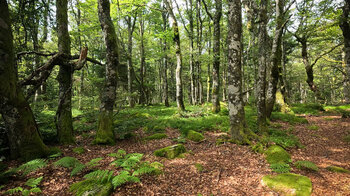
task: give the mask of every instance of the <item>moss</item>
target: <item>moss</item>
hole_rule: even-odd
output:
[[[155,168],[154,174],[158,175],[163,173],[164,165],[162,163],[158,162],[153,162],[149,165],[154,168]]]
[[[319,171],[319,169],[316,164],[312,163],[314,162],[306,161],[298,161],[294,163],[295,167],[299,168],[298,169],[306,170],[317,171],[315,172]]]
[[[194,165],[198,172],[200,172],[204,171],[204,169],[202,165],[203,164],[198,163],[194,163],[196,164]]]
[[[350,170],[345,169],[340,167],[334,166],[329,166],[327,167],[326,168],[326,169],[333,172],[342,173],[346,173],[350,174]]]
[[[343,137],[345,138],[343,138],[345,142],[350,143],[350,134],[345,136]]]
[[[288,104],[284,102],[284,98],[282,93],[278,90],[276,93],[276,99],[275,103],[276,101],[275,107],[278,108],[279,111],[283,113],[287,113],[292,111],[291,110],[288,105]]]
[[[265,151],[266,159],[269,164],[280,163],[289,163],[291,160],[291,158],[290,154],[281,147],[277,145],[272,145],[274,146],[271,146]]]
[[[189,132],[188,130],[187,138],[192,141],[199,142],[204,140],[206,138],[203,136],[204,135],[200,133],[192,130],[190,130]]]
[[[307,177],[301,175],[290,173],[286,173],[284,174],[280,174],[275,176],[269,175],[263,177],[262,181],[263,185],[267,186],[273,190],[288,196],[307,196],[311,195],[312,189],[312,185],[311,180]]]
[[[99,116],[98,123],[98,129],[96,133],[96,137],[93,143],[96,144],[101,144],[114,145],[115,143],[113,128],[113,114],[109,112],[105,111],[101,111]]]
[[[154,134],[144,138],[144,140],[156,140],[160,139],[167,138],[167,135],[164,133],[157,133],[155,134]]]
[[[113,185],[109,182],[103,183],[97,181],[93,179],[88,179],[83,181],[75,183],[72,186],[71,184],[70,191],[72,192],[77,196],[89,195],[98,196],[108,196],[112,193],[113,189]]]
[[[85,151],[86,150],[82,147],[77,147],[73,149],[73,153],[74,152],[78,154],[83,154]]]
[[[167,159],[173,159],[186,152],[185,146],[181,144],[177,144],[175,145],[166,147],[155,151],[154,154],[156,156],[169,158]]]
[[[264,145],[261,143],[257,143],[253,145],[251,145],[252,152],[253,151],[257,153],[264,153]]]
[[[315,130],[315,131],[319,129],[320,128],[316,125],[311,125],[307,127],[309,130]]]

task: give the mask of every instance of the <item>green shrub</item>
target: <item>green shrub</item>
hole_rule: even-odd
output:
[[[296,124],[306,124],[308,123],[307,119],[306,119],[302,117],[296,116],[293,114],[284,113],[278,112],[273,112],[271,116],[271,120],[279,120],[285,122],[287,122],[293,125]]]
[[[270,167],[272,170],[273,171],[277,173],[288,173],[291,169],[289,165],[290,164],[284,163],[274,163],[270,165]]]
[[[14,171],[19,172],[24,176],[30,173],[46,166],[47,165],[47,161],[43,159],[36,159],[31,161],[30,161],[21,165]]]
[[[85,167],[85,165],[80,162],[80,161],[73,157],[64,157],[59,160],[55,162],[54,161],[54,166],[59,167],[71,168],[72,169],[71,174],[71,176],[73,176],[81,172]]]
[[[292,111],[297,114],[305,114],[318,115],[321,111],[325,111],[324,107],[320,104],[316,103],[310,103],[308,104],[293,104]]]
[[[295,135],[288,133],[289,131],[274,129],[269,129],[267,139],[266,137],[267,142],[272,142],[284,148],[302,147],[300,146],[302,146],[299,140]]]
[[[295,167],[299,169],[307,170],[316,171],[316,172],[319,171],[319,167],[318,169],[317,165],[310,161],[298,161],[294,163]]]
[[[30,187],[30,189],[22,188],[23,187],[18,187],[11,189],[8,190],[4,193],[7,194],[15,194],[21,192],[23,196],[28,196],[32,194],[30,193],[38,193],[42,192],[40,188],[38,187],[37,187],[40,183],[41,182],[43,177],[41,176],[42,177],[35,178],[31,178],[27,180],[25,184],[26,186]]]

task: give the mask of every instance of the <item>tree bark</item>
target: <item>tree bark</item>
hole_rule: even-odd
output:
[[[182,59],[180,41],[180,37],[179,33],[178,24],[175,15],[171,6],[168,0],[165,0],[165,3],[170,16],[172,18],[173,22],[172,27],[173,25],[174,37],[174,38],[176,57],[177,64],[176,69],[176,95],[177,106],[180,111],[185,111],[185,106],[183,100],[183,95],[182,76]]]
[[[242,61],[242,21],[241,4],[241,0],[228,0],[228,33],[227,37],[228,43],[228,54],[227,81],[228,105],[230,120],[230,129],[231,135],[235,142],[241,144],[248,143],[252,133],[248,130],[247,125],[245,119],[245,115],[243,98],[242,87],[242,71],[241,67]]]
[[[260,4],[259,21],[260,21],[259,28],[259,60],[258,79],[257,88],[258,86],[257,114],[258,118],[257,120],[258,126],[258,130],[262,132],[266,132],[267,130],[266,111],[266,74],[268,50],[269,46],[268,42],[267,25],[268,20],[267,11],[268,0],[261,0]]]
[[[136,15],[133,20],[132,22],[131,17],[132,16],[127,16],[128,33],[128,69],[128,91],[129,97],[128,95],[129,106],[134,108],[135,104],[134,98],[132,94],[133,93],[132,84],[132,72],[133,66],[132,57],[133,39],[133,34],[135,26],[136,20]]]
[[[114,25],[111,19],[110,14],[110,5],[109,0],[98,0],[98,14],[100,23],[104,38],[104,41],[107,49],[106,56],[106,74],[104,91],[101,96],[101,101],[100,112],[98,120],[98,128],[94,142],[98,144],[108,144],[110,145],[115,144],[113,120],[113,109],[116,98],[117,74],[117,69],[119,65],[119,56],[117,40]]]
[[[43,157],[48,154],[48,149],[42,141],[31,109],[23,94],[22,90],[17,84],[18,81],[14,55],[13,42],[8,6],[6,1],[0,1],[0,18],[1,22],[0,27],[0,81],[2,81],[0,87],[0,111],[6,126],[10,146],[11,158],[20,158],[26,161],[36,158]]]
[[[349,19],[350,6],[350,2],[347,0],[345,0],[345,4],[342,8],[343,12],[340,18],[340,28],[341,28],[344,40],[344,54],[345,52],[344,59],[344,69],[346,74],[344,84],[344,91],[343,89],[344,94],[345,102],[348,103],[350,102],[350,25],[348,21]]]
[[[70,144],[74,143],[73,131],[72,118],[72,111],[71,113],[72,106],[71,102],[72,92],[72,79],[74,68],[70,65],[68,58],[59,65],[60,67],[57,79],[59,83],[59,99],[58,108],[56,112],[56,124],[58,136],[58,141],[62,144]],[[59,52],[68,56],[70,55],[70,39],[68,31],[67,0],[56,0],[56,11],[57,25],[58,47]]]
[[[273,40],[273,44],[271,54],[272,67],[271,70],[271,78],[268,85],[266,103],[266,114],[268,118],[270,118],[275,102],[276,98],[277,86],[281,72],[282,61],[281,63],[282,57],[282,45],[281,47],[283,31],[284,19],[284,0],[276,0],[276,25],[275,32]]]
[[[213,68],[212,79],[213,83],[212,92],[212,102],[213,106],[212,107],[212,111],[217,114],[220,110],[220,99],[219,101],[220,93],[220,40],[221,36],[220,31],[220,22],[222,14],[222,0],[215,0],[216,9],[215,14],[213,18],[214,29],[213,38],[214,36],[213,49],[213,56],[214,54],[213,63]]]
[[[144,84],[145,74],[145,62],[144,45],[144,20],[141,15],[140,20],[140,57],[140,85],[139,89],[140,93],[139,104],[143,105],[144,104],[146,103],[146,96]]]
[[[167,42],[167,38],[165,37],[163,41],[163,98],[165,106],[168,107],[170,106],[169,102],[168,93],[168,74],[167,76],[168,68],[168,64],[167,47],[168,49]],[[163,31],[166,32],[168,28],[168,22],[167,24],[168,18],[168,16],[166,12],[162,12],[163,26]]]
[[[210,60],[207,65],[207,76],[208,74],[207,79],[207,102],[211,101],[210,100],[210,88],[212,84],[211,75],[211,71]],[[209,33],[208,31],[209,35],[208,51],[208,55],[210,58],[211,54],[211,29],[210,18],[209,20]]]

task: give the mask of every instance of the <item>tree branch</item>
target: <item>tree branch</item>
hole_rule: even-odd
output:
[[[343,44],[344,43],[339,43],[341,44],[337,44],[337,45],[333,47],[329,50],[326,52],[325,52],[317,57],[311,65],[312,68],[315,64],[316,64],[318,60],[322,58],[324,56],[330,53],[337,48]]]
[[[17,53],[17,58],[18,60],[21,56],[34,54],[39,56],[43,56],[47,57],[49,56],[53,56],[58,53],[54,52],[48,53],[44,53],[36,51],[25,51]]]
[[[203,2],[205,9],[206,12],[208,16],[209,16],[211,20],[213,20],[213,16],[212,15],[209,11],[207,6],[205,0],[200,0]]]

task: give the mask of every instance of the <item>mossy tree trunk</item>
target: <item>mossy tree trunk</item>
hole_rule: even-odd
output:
[[[245,118],[244,106],[242,88],[242,68],[241,70],[242,62],[242,25],[241,0],[229,0],[228,3],[229,8],[228,11],[228,56],[227,79],[228,107],[229,111],[230,121],[230,129],[232,137],[237,143],[249,143],[249,139],[251,135],[246,123]]]
[[[126,20],[128,27],[128,48],[128,75],[127,73],[128,79],[128,98],[130,108],[135,106],[135,103],[133,95],[132,96],[133,91],[132,84],[133,80],[132,76],[133,64],[132,58],[133,40],[133,33],[135,28],[136,20],[136,14],[134,18],[133,16],[133,21],[131,16],[127,16],[126,19]]]
[[[215,14],[213,18],[214,31],[213,36],[214,39],[213,44],[213,67],[212,80],[213,84],[212,89],[212,102],[213,106],[212,107],[212,111],[217,114],[220,110],[220,58],[220,40],[221,36],[220,29],[220,22],[222,14],[222,0],[215,0],[216,9]]]
[[[74,68],[67,58],[62,61],[60,65],[59,72],[57,78],[59,85],[59,101],[58,108],[56,112],[56,124],[58,136],[58,139],[61,144],[70,144],[74,143],[73,129],[72,118],[72,105],[71,101],[72,95],[72,79]],[[62,53],[68,56],[70,55],[70,39],[68,29],[67,0],[56,0],[56,13],[57,25],[58,47],[59,53]]]
[[[349,1],[345,1],[345,3],[343,7],[342,8],[343,12],[340,18],[340,26],[342,30],[344,41],[344,54],[345,52],[344,59],[345,78],[344,85],[344,94],[345,100],[348,104],[350,101],[350,25],[348,21],[349,19],[350,6],[350,2]]]
[[[258,127],[259,131],[263,132],[267,131],[266,106],[266,73],[267,63],[268,59],[267,59],[269,47],[268,40],[267,27],[268,19],[267,12],[268,0],[261,0],[260,4],[259,19],[260,23],[259,24],[259,60],[258,77],[257,88],[257,112],[258,120],[257,118]]]
[[[167,9],[171,18],[172,18],[173,22],[172,26],[173,26],[174,35],[174,39],[176,56],[177,63],[175,76],[176,80],[176,96],[177,106],[180,111],[185,111],[185,106],[183,100],[183,95],[182,76],[182,59],[180,41],[180,37],[177,20],[174,13],[171,4],[167,1],[169,0],[164,0]]]
[[[17,85],[18,80],[17,76],[17,72],[15,64],[12,33],[8,7],[6,1],[0,1],[0,21],[1,19],[0,28],[0,79],[1,83],[0,88],[0,111],[4,120],[10,145],[11,158],[21,158],[24,160],[29,160],[47,155],[48,149],[42,141],[38,131],[38,127],[36,123],[31,109],[23,94],[22,90]]]
[[[269,82],[266,96],[266,113],[268,118],[270,118],[275,103],[276,97],[277,87],[279,79],[281,73],[282,59],[282,45],[281,47],[282,41],[283,30],[284,18],[284,0],[276,0],[276,25],[271,54],[271,58],[272,64],[270,81]]]
[[[110,16],[110,5],[109,0],[98,0],[98,13],[99,19],[103,33],[106,46],[107,50],[106,57],[106,73],[105,86],[104,91],[101,96],[101,101],[100,112],[98,120],[98,127],[95,140],[94,142],[98,144],[109,144],[111,145],[115,143],[114,133],[113,128],[113,109],[116,98],[117,74],[117,69],[119,65],[119,57],[117,41],[115,30],[113,23]]]

